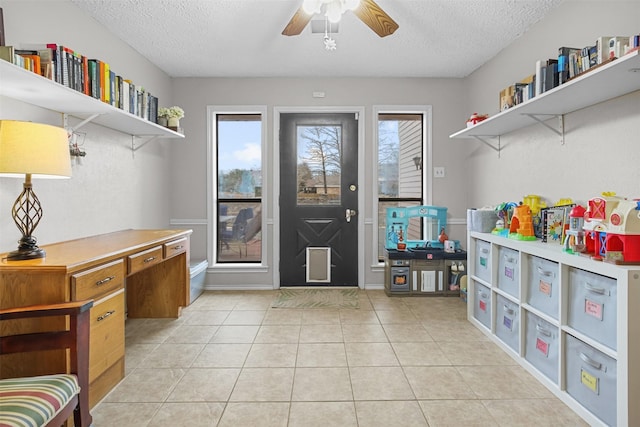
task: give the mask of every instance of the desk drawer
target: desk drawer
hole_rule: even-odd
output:
[[[124,338],[125,304],[124,290],[119,290],[114,295],[98,301],[91,309],[89,372],[89,381],[92,382],[111,366],[124,356],[125,342]]]
[[[75,274],[71,276],[71,283],[72,299],[75,301],[90,299],[96,299],[100,297],[123,287],[125,274],[123,260],[118,260],[113,262],[106,264]]]
[[[128,274],[132,274],[159,263],[163,261],[163,246],[158,246],[135,254],[127,257],[128,267]]]
[[[187,250],[188,240],[187,238],[184,238],[176,240],[164,244],[163,247],[164,254],[164,258],[169,258],[176,255],[184,252]]]

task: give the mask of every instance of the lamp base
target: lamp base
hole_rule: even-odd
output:
[[[19,246],[17,250],[10,252],[7,256],[7,260],[11,261],[20,260],[25,260],[43,258],[45,257],[46,253],[45,251],[37,246],[35,238],[31,236],[24,236],[19,242]]]

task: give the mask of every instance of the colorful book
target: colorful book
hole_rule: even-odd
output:
[[[569,79],[572,73],[570,63],[570,55],[580,54],[581,49],[568,47],[560,47],[558,50],[558,78],[559,84],[566,83]]]
[[[542,241],[548,243],[562,243],[561,237],[564,224],[564,209],[553,207],[551,208],[546,208],[542,210],[543,232]]]
[[[88,70],[89,78],[90,94],[93,98],[97,99],[101,99],[100,73],[100,61],[96,59],[88,59]]]
[[[0,59],[13,63],[14,57],[14,47],[12,46],[0,46]]]
[[[544,87],[545,91],[551,90],[559,85],[558,74],[558,63],[557,59],[548,59],[546,67],[546,77]]]
[[[59,46],[53,43],[49,43],[45,46],[51,50],[53,58],[53,80],[59,83],[63,82],[62,81],[62,66],[60,56]]]

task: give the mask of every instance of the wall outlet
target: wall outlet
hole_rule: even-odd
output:
[[[445,176],[445,168],[443,167],[434,167],[433,170],[433,174],[434,178],[444,178]]]

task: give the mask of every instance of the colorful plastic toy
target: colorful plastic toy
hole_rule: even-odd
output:
[[[527,204],[523,204],[514,208],[513,214],[510,225],[508,237],[512,239],[529,241],[530,240],[535,240],[536,238],[534,231],[532,214],[531,209]]]
[[[629,200],[618,196],[613,192],[604,192],[602,196],[594,198],[589,201],[584,223],[586,251],[592,258],[622,264],[640,264],[640,199]]]
[[[584,218],[586,210],[583,206],[578,205],[573,207],[569,215],[569,228],[566,232],[565,239],[563,245],[563,251],[570,253],[580,253],[586,251],[585,234],[583,229],[584,223]]]

